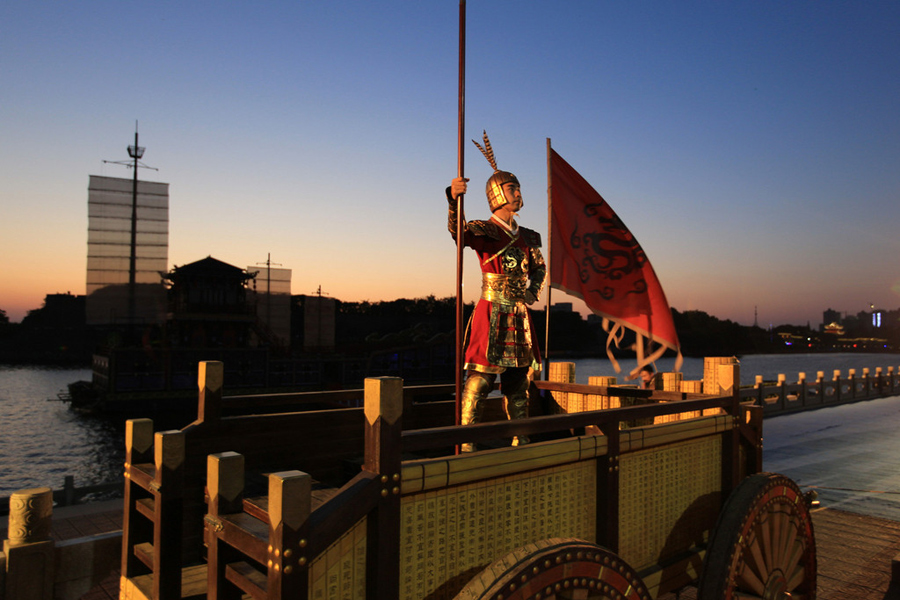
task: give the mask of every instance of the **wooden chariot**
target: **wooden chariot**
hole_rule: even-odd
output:
[[[322,406],[320,395],[314,410],[221,416],[222,363],[201,363],[199,419],[183,430],[154,432],[148,419],[128,422],[121,598],[169,599],[186,597],[231,598],[526,599],[573,598],[646,600],[696,584],[701,600],[749,598],[815,598],[817,553],[806,499],[789,478],[761,471],[762,407],[740,402],[738,365],[721,363],[705,386],[709,393],[573,384],[571,373],[532,386],[532,418],[507,422],[499,395],[488,408],[496,420],[466,427],[451,426],[455,409],[444,388],[405,388],[398,378],[367,379],[360,407]],[[476,442],[482,450],[464,455],[453,452],[463,442]],[[532,444],[510,447],[510,438],[529,434]]]

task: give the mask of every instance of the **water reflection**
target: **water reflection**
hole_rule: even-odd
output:
[[[77,487],[121,479],[124,456],[124,424],[119,420],[79,415],[69,410],[67,405],[55,399],[58,392],[65,390],[69,382],[90,378],[90,371],[85,369],[46,368],[29,366],[0,366],[0,421],[2,428],[0,439],[0,496],[7,496],[17,490],[43,486],[62,488],[66,474],[74,476]]]

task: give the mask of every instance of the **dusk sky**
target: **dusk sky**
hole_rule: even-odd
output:
[[[0,307],[16,322],[51,293],[85,294],[88,175],[131,177],[130,169],[101,161],[125,160],[138,121],[145,162],[159,171],[140,170],[140,178],[170,183],[169,267],[211,256],[242,268],[271,259],[293,271],[293,294],[323,293],[346,302],[455,295],[455,247],[446,229],[445,187],[457,172],[458,1],[452,0],[289,2],[6,2],[0,10]],[[819,325],[827,308],[849,313],[900,304],[900,1],[751,1],[719,2],[468,0],[466,140],[489,133],[500,168],[518,174],[526,203],[519,222],[547,236],[546,141],[599,191],[641,242],[674,309],[697,309],[747,325],[784,323]],[[468,140],[465,172],[473,181],[465,202],[469,219],[490,216],[482,189],[492,169]],[[475,254],[468,252],[465,299],[474,300],[481,290]],[[572,300],[554,290],[553,302]]]

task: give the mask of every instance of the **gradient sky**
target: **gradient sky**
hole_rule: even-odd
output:
[[[85,293],[88,175],[131,177],[131,170],[101,161],[126,159],[137,119],[146,162],[160,171],[141,170],[141,178],[170,183],[170,267],[212,256],[240,267],[271,260],[293,270],[293,293],[323,292],[345,301],[455,295],[455,248],[447,232],[443,189],[456,174],[458,30],[458,3],[454,0],[235,2],[37,2],[7,2],[0,10],[0,307],[16,322],[51,293]],[[678,2],[472,0],[468,1],[466,140],[489,132],[500,167],[518,174],[526,203],[519,222],[546,234],[546,140],[602,194],[643,245],[674,309],[697,309],[744,324],[775,324],[818,324],[827,307],[847,313],[900,305],[900,2],[799,1]],[[469,219],[489,216],[481,189],[491,170],[474,145],[467,143],[466,174],[474,183],[466,204]],[[466,263],[466,300],[475,299],[481,285],[473,256]],[[554,290],[553,301],[570,299]]]

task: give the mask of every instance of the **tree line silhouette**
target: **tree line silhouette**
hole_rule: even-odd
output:
[[[720,319],[701,310],[680,311],[672,309],[673,316],[684,356],[720,356],[788,352],[845,351],[895,351],[900,345],[900,310],[884,312],[884,324],[875,331],[867,320],[867,312],[846,319],[847,327],[842,337],[813,330],[810,326],[784,325],[768,329]],[[431,295],[423,298],[353,302],[335,301],[335,352],[365,352],[373,349],[429,343],[454,343],[456,302],[454,297],[438,298]],[[54,294],[40,308],[30,311],[21,323],[11,323],[4,310],[0,309],[0,363],[52,363],[89,365],[94,348],[108,332],[87,326],[84,317],[84,297],[67,294]],[[585,318],[576,311],[555,309],[550,311],[551,321],[549,352],[551,358],[570,356],[605,356],[607,334],[599,317]],[[532,313],[540,346],[544,349],[546,313],[537,309]],[[616,355],[629,356],[634,338],[626,336]],[[474,305],[470,303],[464,306],[464,318],[468,318]],[[303,348],[302,340],[293,339],[294,349]]]

